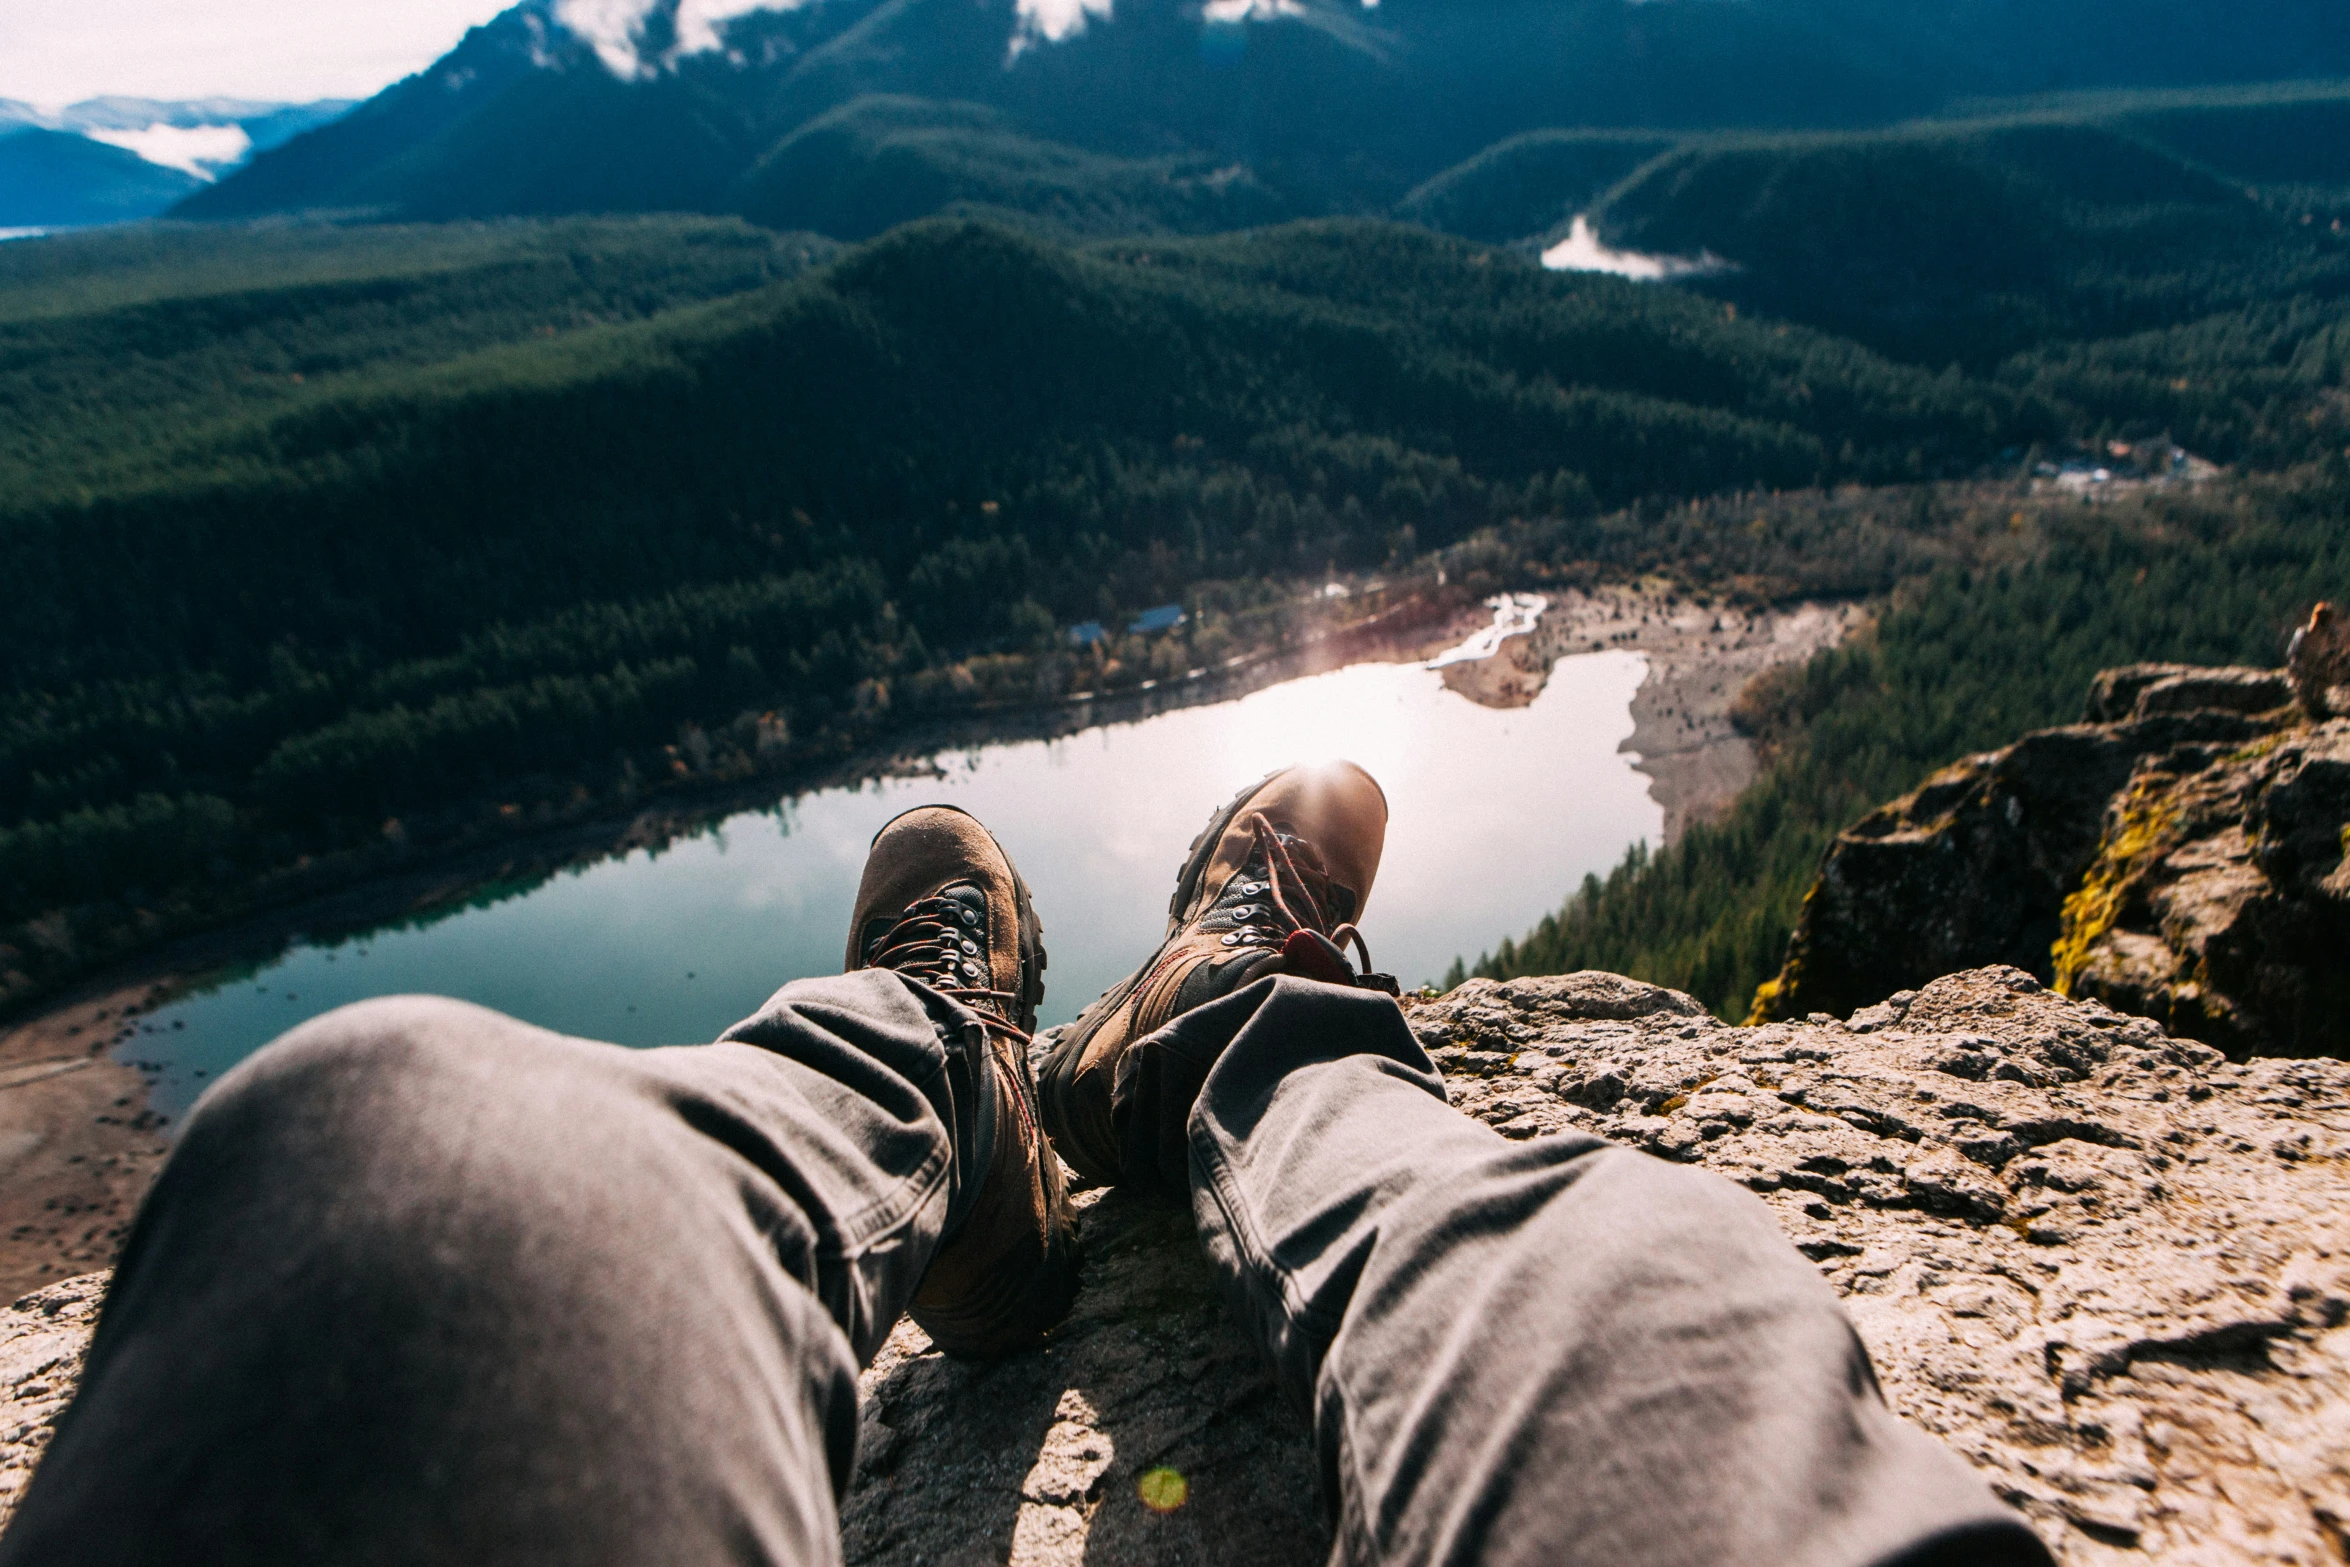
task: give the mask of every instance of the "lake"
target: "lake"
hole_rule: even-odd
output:
[[[1379,778],[1392,807],[1385,859],[1361,923],[1377,965],[1410,985],[1439,978],[1457,955],[1472,960],[1559,906],[1586,873],[1609,870],[1635,841],[1660,841],[1663,814],[1625,751],[1646,659],[1618,650],[1563,659],[1530,706],[1485,708],[1446,688],[1437,670],[1418,664],[1362,664],[1273,686],[1236,700],[1185,708],[1053,739],[987,745],[930,757],[922,774],[812,792],[731,817],[701,835],[572,870],[498,900],[330,944],[296,946],[267,967],[201,989],[150,1013],[116,1053],[149,1071],[156,1110],[176,1119],[213,1078],[293,1024],[354,1000],[409,991],[458,995],[559,1031],[641,1046],[710,1040],[792,977],[836,971],[865,850],[878,828],[905,809],[935,800],[973,811],[997,834],[1034,890],[1050,961],[1041,1024],[1067,1021],[1156,947],[1178,863],[1212,811],[1241,786],[1288,762],[1350,756]]]

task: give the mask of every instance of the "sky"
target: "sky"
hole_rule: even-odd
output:
[[[0,96],[52,107],[104,94],[175,100],[220,96],[303,103],[323,98],[362,98],[425,66],[455,44],[468,27],[490,19],[512,0],[0,0]]]
[[[489,20],[513,0],[0,0],[0,97],[51,108],[106,95],[171,101],[220,97],[276,102],[365,97],[426,66],[457,43],[467,28]],[[635,25],[655,0],[557,0],[556,14],[621,76],[638,75],[659,66],[636,55]],[[1058,41],[1111,14],[1113,0],[1016,0],[1020,39]],[[800,0],[678,0],[677,49],[686,54],[718,47],[721,24],[743,13]],[[1293,0],[1210,0],[1211,20],[1235,21],[1279,15],[1293,7]],[[195,156],[175,147],[170,161]]]

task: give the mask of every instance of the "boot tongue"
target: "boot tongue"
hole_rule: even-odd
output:
[[[966,881],[948,886],[895,915],[877,915],[866,922],[863,952],[867,964],[885,961],[934,983],[985,989],[991,980],[988,970],[988,903],[985,891]],[[908,931],[908,921],[922,918],[927,924]]]
[[[1302,889],[1326,919],[1336,920],[1342,917],[1329,912],[1331,881],[1319,854],[1310,842],[1282,831],[1281,845]],[[1269,882],[1278,882],[1278,874],[1269,862],[1262,866],[1262,877]],[[1302,906],[1293,906],[1292,912],[1303,919],[1309,911]],[[1297,887],[1284,888],[1294,900]]]
[[[1170,1017],[1233,993],[1257,980],[1276,975],[1287,975],[1348,987],[1364,983],[1337,946],[1314,930],[1301,929],[1292,933],[1280,949],[1260,948],[1227,961],[1199,963],[1182,981]]]

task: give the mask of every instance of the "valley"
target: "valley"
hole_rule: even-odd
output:
[[[63,1071],[198,974],[514,896],[608,857],[695,843],[738,812],[939,771],[938,757],[1177,721],[1184,709],[1461,642],[1497,593],[1545,604],[1532,630],[1428,677],[1499,712],[1539,709],[1555,667],[1636,654],[1646,671],[1623,716],[1655,823],[1552,875],[1548,897],[1464,906],[1474,925],[1412,948],[1428,979],[1608,968],[1684,988],[1734,1020],[1777,966],[1817,858],[1843,824],[1957,755],[2069,717],[2096,668],[2147,657],[2270,663],[2311,600],[2339,588],[2349,479],[2350,88],[2251,61],[2182,82],[2113,56],[2109,75],[2046,94],[1967,55],[1941,77],[1872,63],[1805,100],[1685,106],[1725,41],[1679,7],[1516,9],[1474,39],[1437,7],[1222,24],[1143,6],[1000,55],[1011,11],[874,13],[833,3],[737,21],[761,65],[683,50],[643,78],[610,65],[651,35],[558,33],[535,3],[506,14],[428,72],[252,158],[161,223],[59,233],[0,249],[0,988],[16,1102],[87,1120],[123,1171],[156,1135],[118,1066]],[[1494,53],[1563,25],[1599,50],[1645,48],[1658,103],[1545,120],[1560,84],[1489,71]],[[1415,120],[1309,119],[1399,69],[1416,75]],[[1169,105],[1281,104],[1244,148],[1216,112],[1169,133]],[[1748,15],[1763,31],[1824,25],[1793,0]],[[1116,85],[1179,47],[1186,63],[1148,94]],[[103,1214],[105,1186],[58,1202]]]
[[[1063,251],[998,228],[942,223],[903,230],[801,276],[759,277],[808,256],[724,227],[421,234],[413,281],[308,282],[337,259],[333,235],[207,236],[222,282],[165,296],[141,253],[68,285],[41,277],[73,251],[27,251],[17,311],[20,485],[0,508],[0,602],[19,635],[0,655],[2,891],[9,993],[23,997],[154,931],[233,912],[241,889],[299,886],[312,865],[362,850],[381,862],[656,792],[705,743],[730,766],[843,756],[880,724],[1169,677],[1290,636],[1298,578],[1433,572],[1423,559],[1507,518],[1556,519],[1542,548],[1584,554],[1647,531],[1621,504],[1655,484],[1801,484],[1827,473],[1884,478],[1992,457],[2046,416],[1993,386],[1948,383],[1817,338],[1730,323],[1703,303],[1610,280],[1576,280],[1400,227],[1302,227],[1167,248]],[[248,319],[280,363],[310,363],[222,418],[201,391],[233,344],[212,328],[220,311]],[[1120,637],[1076,657],[1063,630],[1174,600],[1191,612],[1178,638]],[[631,323],[578,322],[577,279],[607,273],[642,301],[659,285],[688,297]],[[1795,592],[1878,591],[1882,554],[1864,571],[1789,562]],[[284,287],[234,287],[226,271],[292,250]],[[1724,544],[1724,561],[1783,555],[1768,528]],[[478,331],[521,338],[479,349],[448,335],[471,301]],[[486,262],[451,268],[428,245],[490,248]],[[148,350],[127,360],[101,351],[107,333],[138,333]],[[1454,585],[1500,580],[1472,547]],[[706,303],[691,296],[749,270],[752,287]],[[93,346],[82,359],[42,351],[67,331]]]
[[[1519,1147],[1571,1131],[1742,1183],[1844,1302],[1898,1414],[1955,1446],[2071,1567],[2337,1548],[2349,1288],[2326,1257],[2344,1086],[2340,1054],[2349,769],[2350,459],[2350,12],[2305,0],[866,0],[486,0],[355,100],[6,91],[0,111],[0,1298],[0,1498],[4,1523],[76,1377],[98,1288],[198,1097],[274,1036],[356,999],[437,992],[630,1048],[710,1039],[790,977],[834,971],[867,845],[906,806],[951,801],[986,819],[1033,887],[1049,961],[1032,1054],[1161,937],[1167,872],[1232,785],[1294,760],[1348,754],[1381,779],[1391,820],[1362,934],[1454,1103]],[[1089,1278],[1042,1351],[967,1367],[912,1323],[871,1325],[845,1559],[1320,1561],[1309,1446],[1220,1310],[1189,1217],[1145,1212],[1132,1175],[1078,1196]]]
[[[932,726],[790,788],[762,780],[677,793],[666,806],[549,829],[156,948],[78,985],[0,1033],[0,1294],[14,1294],[107,1262],[179,1116],[211,1079],[281,1030],[353,998],[420,989],[478,1000],[547,1026],[643,1045],[711,1037],[785,979],[838,966],[837,914],[866,837],[907,803],[941,797],[979,811],[1013,847],[1050,914],[1048,1021],[1064,1020],[1119,973],[1155,930],[1156,888],[1207,802],[1239,778],[1323,750],[1360,757],[1380,775],[1399,818],[1374,949],[1412,984],[1435,979],[1466,945],[1539,917],[1562,885],[1614,863],[1629,842],[1673,837],[1678,817],[1721,810],[1753,771],[1750,752],[1724,719],[1728,698],[1753,674],[1831,646],[1859,621],[1853,605],[1719,615],[1653,582],[1566,592],[1533,626],[1477,659],[1429,666],[1492,614],[1473,600],[1436,614],[1372,616],[1294,652],[1224,672],[1213,681]],[[1562,789],[1577,801],[1533,853],[1478,838],[1552,813]],[[1474,777],[1482,809],[1466,818],[1451,806],[1462,777]]]

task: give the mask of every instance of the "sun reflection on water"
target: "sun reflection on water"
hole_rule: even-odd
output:
[[[1607,871],[1637,839],[1657,839],[1663,816],[1621,745],[1646,661],[1620,650],[1564,659],[1530,707],[1479,708],[1419,665],[1362,665],[1269,688],[1233,702],[1176,710],[1059,739],[987,746],[936,757],[938,773],[821,791],[733,817],[706,835],[562,874],[524,894],[420,928],[382,930],[340,945],[298,947],[260,972],[160,1010],[120,1052],[158,1065],[156,1108],[174,1115],[234,1062],[304,1018],[366,996],[424,991],[463,997],[564,1032],[636,1045],[710,1040],[790,978],[838,969],[847,913],[870,838],[893,815],[923,802],[957,804],[990,825],[1034,889],[1050,960],[1041,1023],[1064,1022],[1152,950],[1161,936],[1172,875],[1194,835],[1236,788],[1288,763],[1350,757],[1377,776],[1391,804],[1388,844],[1362,924],[1378,966],[1415,985],[1531,927],[1592,871]]]

